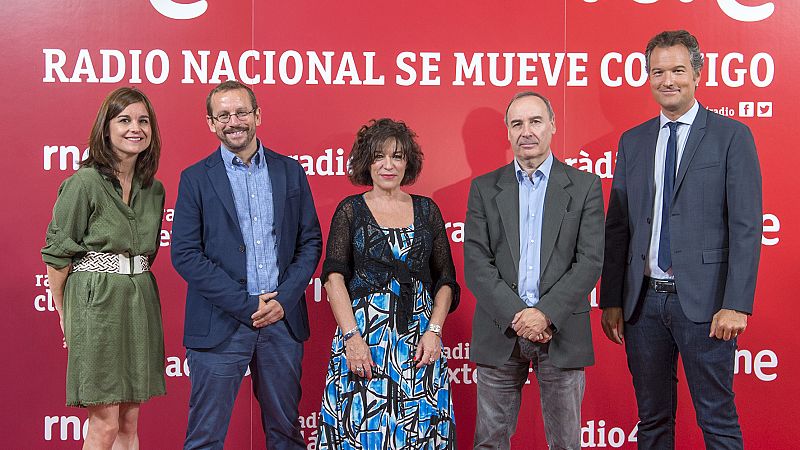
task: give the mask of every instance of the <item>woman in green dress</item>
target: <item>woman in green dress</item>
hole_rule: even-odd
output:
[[[155,279],[149,269],[158,250],[165,189],[154,177],[158,166],[161,143],[155,114],[149,100],[138,89],[121,88],[110,93],[101,106],[91,132],[88,157],[77,172],[61,184],[42,253],[68,353],[66,389],[67,406],[87,407],[89,419],[84,448],[138,448],[137,426],[140,404],[154,396],[165,394],[163,337],[160,303]]]

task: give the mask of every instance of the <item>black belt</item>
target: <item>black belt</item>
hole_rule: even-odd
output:
[[[655,291],[661,293],[677,293],[675,282],[674,280],[666,279],[657,279],[646,277],[647,282],[649,287]]]

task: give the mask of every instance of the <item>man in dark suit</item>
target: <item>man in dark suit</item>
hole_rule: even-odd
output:
[[[580,410],[585,384],[584,368],[594,363],[587,296],[597,282],[602,266],[604,205],[599,177],[564,165],[551,154],[550,142],[556,131],[554,114],[549,101],[538,93],[522,92],[513,97],[506,111],[506,124],[514,158],[513,162],[473,180],[469,193],[464,248],[466,282],[476,299],[470,359],[477,363],[478,406],[474,448],[508,449],[517,422],[522,390],[532,364],[538,380],[547,441],[550,449],[580,449]]]
[[[761,177],[753,136],[744,124],[708,111],[694,99],[703,61],[696,38],[684,30],[659,33],[647,44],[646,55],[651,90],[662,114],[624,133],[620,140],[606,226],[606,245],[601,287],[602,326],[609,339],[620,345],[624,341],[639,407],[638,446],[643,449],[675,448],[674,429],[677,400],[677,359],[679,353],[707,449],[742,449],[742,439],[732,391],[736,337],[744,331],[753,303],[762,229]]]
[[[185,448],[222,449],[237,392],[249,365],[255,394],[261,409],[267,449],[306,449],[299,427],[298,412],[303,344],[310,334],[304,293],[321,255],[321,232],[306,174],[296,161],[267,149],[255,138],[256,128],[261,122],[261,111],[250,87],[235,81],[227,81],[213,89],[207,99],[207,124],[222,143],[211,155],[186,169],[181,175],[173,227],[172,264],[188,284],[185,315],[184,339],[190,371],[191,389],[189,417]]]

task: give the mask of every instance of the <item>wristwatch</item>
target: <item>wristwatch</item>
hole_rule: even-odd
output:
[[[343,340],[346,341],[358,334],[360,335],[360,332],[358,328],[359,327],[355,327],[343,334]]]
[[[438,336],[441,337],[441,333],[442,329],[441,325],[430,323],[427,330],[432,332]]]

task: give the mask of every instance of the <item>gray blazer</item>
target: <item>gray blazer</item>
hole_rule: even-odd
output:
[[[701,105],[690,131],[676,177],[670,217],[670,244],[675,281],[681,306],[686,316],[694,322],[710,322],[714,314],[722,308],[751,313],[752,309],[760,251],[762,224],[761,174],[753,137],[748,127],[739,122],[708,111]],[[629,320],[636,307],[642,288],[652,226],[651,222],[654,200],[654,159],[660,120],[656,117],[624,133],[620,140],[606,226],[606,245],[601,287],[600,307],[623,307],[625,320]]]
[[[554,159],[545,195],[540,262],[540,300],[536,307],[550,319],[555,331],[549,347],[549,354],[554,365],[561,368],[577,368],[592,365],[594,360],[587,296],[596,284],[602,267],[604,206],[600,179],[596,175],[582,172]],[[476,298],[470,359],[479,364],[499,366],[508,361],[515,346],[516,334],[510,327],[514,315],[527,307],[517,291],[519,255],[519,187],[512,163],[476,178],[471,183],[465,229],[464,255],[466,284]]]

